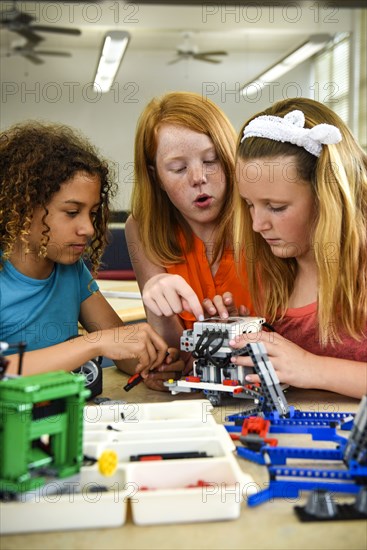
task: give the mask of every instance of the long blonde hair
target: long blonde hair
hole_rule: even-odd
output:
[[[218,227],[222,219],[228,219],[225,224],[221,224],[217,232],[214,247],[213,262],[223,250],[223,244],[231,239],[232,221],[228,214],[232,208],[232,200],[235,177],[235,156],[236,132],[226,116],[217,105],[197,94],[189,92],[171,92],[159,98],[152,99],[141,114],[138,122],[135,139],[135,174],[131,205],[131,213],[138,223],[140,238],[148,257],[154,262],[161,265],[178,263],[182,261],[182,252],[179,242],[177,229],[181,229],[184,234],[188,251],[192,245],[192,232],[190,227],[162,189],[153,170],[157,148],[157,136],[160,126],[165,123],[181,126],[206,135],[212,140],[226,177],[226,198],[218,222]]]
[[[366,337],[367,311],[367,157],[344,122],[332,111],[321,103],[304,98],[282,100],[253,117],[243,125],[237,144],[237,158],[244,161],[267,157],[292,156],[295,160],[299,176],[310,183],[315,197],[317,216],[312,237],[318,274],[318,315],[319,337],[322,344],[341,342],[340,334],[343,330],[357,340]],[[235,210],[234,229],[234,241],[241,244],[241,249],[236,248],[237,259],[241,262],[246,261],[251,295],[255,308],[259,314],[266,315],[271,323],[286,311],[297,273],[297,264],[294,258],[283,259],[274,256],[260,234],[253,232],[251,216],[236,188],[234,196]],[[342,141],[335,145],[323,145],[320,157],[313,156],[301,147],[268,139],[253,137],[240,142],[244,127],[256,116],[265,115],[283,116],[293,110],[301,110],[305,116],[305,127],[311,128],[320,123],[328,123],[338,127],[342,135]]]

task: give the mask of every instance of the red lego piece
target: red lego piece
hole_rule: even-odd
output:
[[[251,434],[255,434],[259,436],[259,438],[263,439],[263,442],[271,446],[277,446],[278,440],[274,438],[268,438],[266,437],[270,428],[271,422],[260,417],[250,417],[245,419],[242,426],[241,435],[243,436],[247,436]]]
[[[270,427],[270,420],[266,420],[260,417],[251,416],[253,417],[246,418],[243,423],[241,433],[243,435],[247,435],[250,433],[255,433],[264,438],[267,434]]]
[[[185,487],[186,488],[197,488],[202,487],[211,486],[211,483],[206,482],[202,480],[198,480],[196,484],[190,484]]]
[[[223,381],[223,385],[230,386],[237,386],[239,385],[239,381],[238,380],[224,379]]]
[[[184,379],[188,382],[201,382],[201,381],[200,377],[194,376],[188,376]]]

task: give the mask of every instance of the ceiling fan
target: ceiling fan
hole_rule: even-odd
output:
[[[72,55],[67,52],[61,52],[45,50],[35,50],[36,46],[45,39],[37,33],[53,33],[71,35],[77,36],[81,35],[81,31],[78,29],[63,27],[32,24],[35,19],[35,17],[27,13],[19,11],[16,7],[16,2],[14,2],[11,9],[5,10],[0,13],[0,27],[19,34],[25,40],[25,44],[13,46],[8,55],[19,54],[25,57],[35,64],[40,64],[44,61],[38,56],[43,55],[50,55],[64,57],[68,57]]]
[[[26,43],[22,45],[17,45],[11,46],[10,51],[5,55],[8,57],[15,55],[20,55],[37,65],[43,64],[44,62],[40,56],[48,56],[67,57],[71,57],[71,53],[67,52],[44,50],[35,49],[33,45],[29,43]]]
[[[167,63],[169,64],[173,64],[185,59],[192,59],[216,64],[222,62],[222,60],[213,58],[212,56],[221,56],[229,54],[225,51],[221,50],[216,50],[210,51],[200,52],[198,47],[191,42],[192,37],[192,33],[186,32],[183,36],[183,43],[178,45],[176,51],[176,57]]]

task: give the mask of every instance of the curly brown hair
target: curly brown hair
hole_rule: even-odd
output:
[[[43,219],[45,227],[44,238],[41,244],[41,252],[45,253],[46,247],[49,240],[49,228],[46,222],[48,211],[47,206],[55,193],[59,191],[62,184],[81,171],[99,177],[101,184],[101,202],[93,222],[95,232],[87,250],[86,255],[94,272],[98,271],[102,254],[107,242],[107,225],[110,209],[110,199],[116,194],[116,186],[111,168],[106,160],[102,158],[92,144],[75,130],[64,125],[42,123],[35,121],[28,121],[11,127],[0,133],[0,265],[11,256],[14,246],[19,237],[27,246],[34,208],[43,207],[45,212]]]

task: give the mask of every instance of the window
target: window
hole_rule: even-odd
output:
[[[359,142],[363,149],[367,152],[367,35],[367,10],[361,10],[362,12],[360,31],[360,76],[359,97],[358,136]]]
[[[367,76],[366,72],[367,62],[366,56],[367,48],[367,10],[361,8],[356,15],[356,26],[353,38],[348,33],[337,36],[331,46],[325,51],[315,57],[314,69],[315,73],[314,98],[323,103],[336,112],[351,129],[364,150],[367,151]],[[350,60],[354,59],[354,65]]]
[[[347,125],[350,125],[349,114],[350,71],[350,42],[349,35],[344,35],[338,39],[325,51],[316,57],[315,62],[315,93],[319,94],[314,97],[326,105],[338,114]]]

